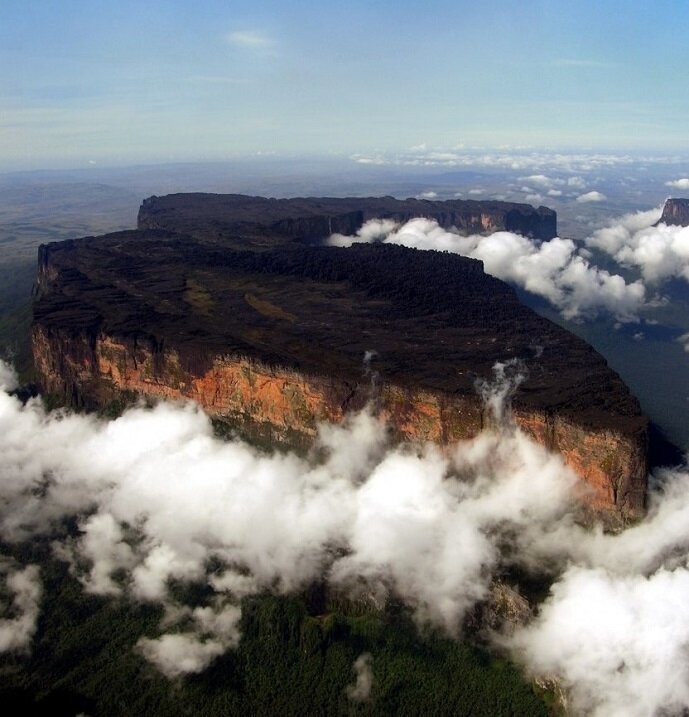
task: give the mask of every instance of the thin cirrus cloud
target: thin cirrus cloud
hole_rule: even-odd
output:
[[[249,30],[229,32],[226,36],[227,42],[233,46],[253,50],[264,50],[271,49],[275,46],[275,42],[267,35],[259,31]]]

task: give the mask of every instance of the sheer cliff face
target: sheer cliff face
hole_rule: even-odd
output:
[[[270,199],[240,195],[182,194],[163,197],[152,197],[144,201],[139,211],[138,222],[139,229],[164,229],[187,233],[195,237],[209,239],[237,235],[257,238],[259,242],[279,243],[292,240],[321,238],[333,233],[353,234],[369,219],[389,218],[402,223],[418,216],[434,219],[444,228],[455,228],[467,233],[489,233],[501,230],[511,231],[542,240],[553,238],[557,232],[555,212],[545,207],[534,208],[530,205],[506,202],[461,200],[433,201],[412,199],[398,200],[391,197],[344,199],[331,198],[315,199]]]
[[[685,226],[689,226],[689,199],[683,198],[670,198],[666,200],[661,218],[658,223],[669,225]]]
[[[458,256],[385,245],[359,245],[349,249],[284,246],[244,252],[218,242],[150,229],[49,245],[40,250],[39,297],[34,308],[33,349],[44,389],[93,408],[130,395],[194,399],[213,416],[256,438],[304,445],[314,437],[318,420],[334,421],[372,401],[384,415],[398,438],[430,440],[444,445],[479,433],[487,419],[474,387],[476,376],[488,377],[495,361],[522,359],[529,374],[515,397],[515,415],[522,428],[553,450],[559,451],[582,478],[586,503],[597,512],[632,518],[643,511],[646,482],[646,420],[621,380],[588,345],[521,305],[508,285],[484,274],[481,263]],[[375,376],[362,363],[366,351],[376,351]]]

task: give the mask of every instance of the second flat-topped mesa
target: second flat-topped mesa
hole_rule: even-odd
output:
[[[689,199],[683,198],[668,198],[665,203],[661,217],[658,224],[674,225],[679,226],[689,226]]]
[[[413,199],[398,200],[391,197],[361,198],[309,198],[273,199],[240,195],[200,194],[177,194],[145,199],[138,214],[138,228],[143,229],[162,229],[189,234],[203,240],[231,240],[235,237],[251,238],[256,245],[274,245],[300,239],[322,238],[332,233],[353,234],[368,220],[389,218],[402,223],[416,217],[432,218],[441,226],[448,229],[454,227],[465,234],[490,233],[501,230],[510,231],[541,240],[548,240],[557,235],[556,213],[548,208],[508,202],[463,200],[433,201]]]
[[[34,308],[33,353],[43,388],[79,404],[98,408],[128,396],[194,399],[212,416],[256,439],[305,445],[314,438],[319,421],[337,421],[373,399],[398,438],[447,444],[477,435],[487,423],[487,412],[475,389],[476,377],[490,378],[495,361],[524,360],[529,374],[513,398],[517,423],[536,440],[558,453],[581,476],[589,508],[614,520],[642,515],[646,491],[647,423],[635,398],[599,354],[583,341],[524,306],[509,285],[485,273],[479,261],[447,253],[414,250],[387,244],[359,244],[346,249],[295,243],[259,246],[260,234],[250,234],[241,249],[241,235],[221,234],[217,240],[160,230],[126,232],[41,246],[37,300]],[[369,351],[378,352],[372,367],[381,377],[373,386],[362,360]]]

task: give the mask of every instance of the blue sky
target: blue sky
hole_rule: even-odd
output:
[[[427,2],[239,2],[212,0],[162,0],[103,2],[99,0],[3,0],[0,9],[0,169],[225,158],[259,152],[298,155],[402,150],[423,143],[432,147],[526,145],[534,147],[689,150],[688,115],[689,3],[675,1],[561,0],[488,3],[435,0]]]

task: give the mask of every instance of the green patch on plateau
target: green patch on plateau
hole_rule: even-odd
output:
[[[268,317],[291,322],[292,323],[296,322],[297,318],[295,315],[284,310],[280,307],[264,299],[262,299],[251,293],[246,293],[243,300],[261,314]]]
[[[192,308],[193,312],[200,315],[209,316],[214,308],[215,303],[209,291],[204,286],[194,279],[187,278],[184,294],[184,301]]]

